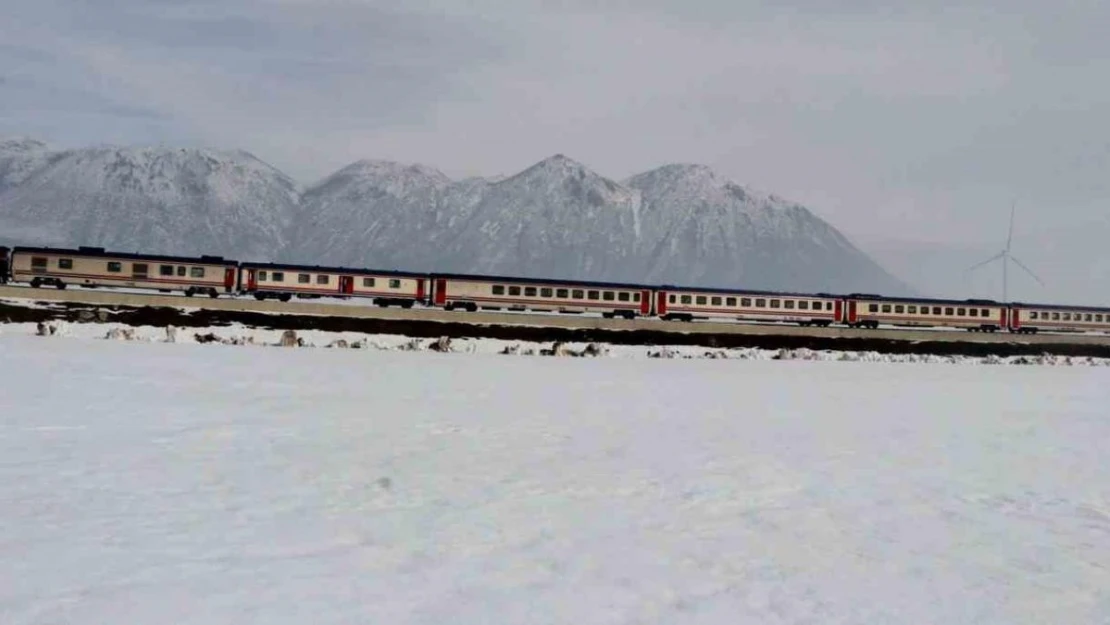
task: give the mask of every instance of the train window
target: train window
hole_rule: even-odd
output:
[[[728,297],[725,301],[725,305],[728,307],[735,307],[737,302],[736,298],[734,297]]]
[[[537,295],[537,291],[536,287],[525,287],[524,293],[526,297],[534,297]]]
[[[70,270],[73,268],[73,260],[69,258],[59,258],[58,263],[59,269],[63,269]]]
[[[576,290],[573,290],[571,295],[572,299],[576,299],[580,300],[584,298],[584,292],[581,290]]]
[[[305,284],[310,283],[311,279],[310,275],[302,273],[298,275],[298,283]]]
[[[933,307],[932,310],[932,314],[938,316],[942,314],[942,310],[941,307]]]
[[[950,316],[954,315],[954,308],[950,307],[945,307],[944,311],[944,315],[946,316]]]
[[[284,272],[273,272],[271,276],[271,280],[275,282],[284,282]]]
[[[914,305],[908,305],[907,308],[907,313],[910,314],[917,314],[917,307]]]
[[[393,289],[397,289],[401,288],[401,279],[389,279],[389,288]]]
[[[618,292],[618,301],[624,302],[628,302],[630,299],[630,294],[627,292]]]
[[[1072,320],[1071,319],[1071,313],[1063,313],[1063,320],[1068,321]]]
[[[545,298],[549,298],[553,297],[553,288],[545,287],[540,289],[540,296]]]
[[[143,278],[147,277],[148,273],[148,264],[144,263],[133,263],[132,269],[133,277],[139,277]]]
[[[718,296],[715,296],[711,298],[710,304],[714,306],[721,306],[722,304],[722,298]]]
[[[375,278],[371,277],[364,277],[362,280],[363,287],[375,287]]]
[[[894,310],[895,313],[899,314],[903,314],[905,309],[903,305],[895,305]]]
[[[521,287],[517,286],[510,286],[508,292],[510,296],[521,296]]]
[[[793,300],[785,300],[784,303],[784,308],[789,309],[793,309],[795,305],[795,301]]]
[[[759,298],[755,300],[755,307],[759,308],[763,308],[766,307],[766,300],[761,298]]]
[[[966,316],[966,309],[962,308],[958,308],[957,313],[958,316]]]
[[[1052,315],[1052,320],[1060,320],[1060,313],[1058,312],[1053,312]]]
[[[987,309],[981,309],[980,312],[980,316],[983,317],[989,317],[990,315],[989,310]]]
[[[267,279],[267,271],[263,270],[259,270],[261,271],[258,271],[258,280],[261,281],[266,281]]]
[[[636,302],[640,302],[641,300],[641,295],[639,292],[635,292],[634,294],[633,292],[633,301]]]
[[[570,292],[566,289],[557,289],[556,292],[556,297],[561,298],[568,298]]]
[[[770,299],[770,308],[772,308],[776,309],[780,308],[781,304],[780,300],[776,299],[772,299],[771,301]]]
[[[869,304],[868,308],[868,312],[875,313],[879,311],[879,306],[876,304]]]
[[[159,274],[162,276],[173,276],[175,270],[173,265],[160,265],[159,270]]]
[[[32,271],[41,272],[45,272],[47,268],[47,258],[43,257],[32,257],[31,261]]]
[[[884,313],[890,313],[891,311],[891,305],[887,304],[883,304],[881,307],[881,311]]]
[[[978,309],[977,309],[971,308],[973,309],[969,309],[969,316],[974,317],[978,316]]]
[[[505,295],[505,287],[502,285],[492,285],[492,295]]]
[[[752,302],[751,298],[741,298],[741,307],[751,307],[752,303]]]
[[[670,294],[668,298],[668,302],[671,304],[675,304],[676,302],[676,295],[674,294]]]
[[[1101,314],[1096,314],[1095,316],[1095,320],[1098,324],[1103,322],[1103,315]]]
[[[598,300],[600,296],[600,292],[595,290],[591,290],[587,292],[587,299],[592,300]]]
[[[613,301],[615,298],[615,294],[611,291],[606,291],[602,293],[602,299],[605,301]]]
[[[684,304],[692,304],[693,300],[691,295],[682,295],[681,298],[681,303]]]
[[[203,278],[205,275],[205,267],[190,267],[190,276],[194,278]]]
[[[330,275],[317,275],[316,280],[317,284],[329,284],[330,280]]]
[[[108,272],[117,273],[122,272],[122,267],[121,262],[111,261],[107,263],[107,268]]]
[[[186,276],[187,270],[188,269],[184,266],[177,266],[176,269],[176,275],[180,277],[182,277]]]
[[[1031,311],[1030,314],[1030,319],[1033,320],[1037,320],[1038,318],[1038,312],[1036,311]]]
[[[696,296],[696,304],[699,305],[706,305],[707,301],[707,300],[706,296]]]
[[[1088,313],[1086,314],[1085,315],[1085,321],[1089,322],[1092,321],[1092,314]]]
[[[808,310],[809,306],[809,302],[804,300],[798,302],[798,308],[801,310]],[[815,310],[819,305],[819,303],[815,303]]]

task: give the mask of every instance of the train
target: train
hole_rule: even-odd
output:
[[[117,252],[98,247],[59,248],[14,246],[0,248],[0,282],[41,287],[123,288],[212,297],[252,297],[258,300],[274,299],[287,302],[294,298],[331,298],[360,299],[381,307],[422,307],[473,312],[483,310],[546,314],[599,314],[607,318],[646,318],[679,322],[710,321],[728,323],[781,323],[820,327],[875,328],[889,326],[1030,334],[1041,332],[1110,332],[1110,308],[1030,303],[898,297],[858,293],[842,294],[789,292],[428,272],[411,272],[362,268],[239,261],[211,255],[183,256]]]

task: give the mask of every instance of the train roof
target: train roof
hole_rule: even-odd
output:
[[[832,299],[845,297],[841,295],[824,292],[815,293],[811,292],[778,291],[751,289],[704,287],[673,285],[663,285],[655,288],[662,290],[678,292],[705,293],[735,295],[746,295],[768,297],[797,298],[821,298]]]
[[[1072,311],[1095,312],[1105,313],[1110,312],[1110,307],[1074,305],[1048,304],[1042,303],[1020,302],[1012,302],[1011,305],[1017,307],[1035,309],[1044,309],[1066,311]]]
[[[865,301],[888,302],[894,302],[912,304],[926,303],[931,304],[959,305],[964,306],[1005,306],[1005,304],[994,300],[984,299],[960,299],[896,296],[889,296],[870,294],[853,293],[846,296],[849,299]]]
[[[274,270],[294,272],[305,272],[328,273],[360,275],[367,274],[406,277],[428,277],[427,273],[396,270],[384,270],[368,268],[360,268],[333,266],[302,265],[286,263],[242,262],[239,267],[266,270]]]
[[[109,251],[101,247],[56,248],[52,247],[36,247],[16,246],[11,248],[12,254],[25,253],[59,254],[77,257],[89,257],[111,259],[138,260],[142,261],[190,264],[209,264],[238,265],[238,261],[224,258],[220,256],[203,255],[199,256],[182,256],[147,254],[136,252],[125,252]]]
[[[633,283],[580,280],[501,276],[495,275],[471,274],[443,273],[431,272],[429,277],[438,278],[491,282],[550,285],[554,286],[612,288],[647,290],[655,290],[658,286]]]

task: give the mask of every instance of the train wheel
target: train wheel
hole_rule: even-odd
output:
[[[215,299],[219,298],[219,293],[215,289],[211,289],[210,288],[209,293],[210,298]]]
[[[291,300],[291,294],[287,293],[286,293],[279,295],[279,300],[283,302],[287,302]]]
[[[41,281],[37,278],[36,278],[32,280],[30,284],[32,288],[40,288],[41,286]]]
[[[66,284],[60,280],[55,283],[55,287],[59,290],[65,290],[66,286]]]
[[[191,288],[190,288],[185,291],[185,296],[188,297],[193,297],[195,293],[193,289]]]

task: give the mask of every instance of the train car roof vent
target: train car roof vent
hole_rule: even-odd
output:
[[[101,253],[105,253],[105,248],[101,247],[85,246],[81,246],[77,249],[82,252]]]
[[[222,261],[225,259],[222,256],[204,255],[203,254],[200,258],[203,260]]]
[[[994,300],[986,299],[967,299],[966,302],[973,304],[985,304],[989,305],[999,303]]]

